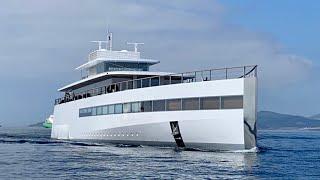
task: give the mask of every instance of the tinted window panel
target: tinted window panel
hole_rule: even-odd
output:
[[[166,106],[167,104],[166,109],[168,111],[174,111],[181,110],[181,99],[174,99],[170,100],[167,100]]]
[[[156,100],[154,101],[153,102],[153,111],[165,111],[165,100]]]
[[[79,109],[79,117],[81,117],[85,116],[85,110],[83,109]]]
[[[123,112],[123,108],[122,104],[116,104],[115,107],[115,114],[119,114]]]
[[[131,111],[131,103],[127,103],[123,104],[123,113],[130,113]]]
[[[97,107],[97,111],[96,114],[98,115],[102,115],[102,106],[98,106],[100,107]]]
[[[152,110],[152,101],[143,101],[141,104],[141,112],[151,112]]]
[[[221,97],[221,104],[222,102],[221,107],[223,109],[239,109],[243,108],[243,97],[241,96],[232,96],[228,97]]]
[[[114,114],[114,105],[109,105],[108,108],[108,114]]]
[[[141,102],[136,102],[132,103],[132,112],[140,112],[141,106]]]
[[[108,114],[108,106],[103,106],[102,109],[102,114],[104,114],[104,115]]]
[[[91,108],[92,110],[92,116],[95,116],[96,114],[96,107]]]
[[[220,109],[220,98],[218,97],[203,97],[205,98],[200,98],[200,109]]]
[[[199,108],[199,98],[189,98],[187,99],[182,99],[182,109],[185,110],[198,110]]]

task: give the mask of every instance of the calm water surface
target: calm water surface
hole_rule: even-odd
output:
[[[105,144],[82,142],[50,140],[49,138],[50,130],[39,128],[10,129],[6,128],[0,128],[0,179],[100,179],[104,178],[117,179],[152,179],[156,178],[171,179],[263,179],[320,179],[320,131],[260,131],[258,139],[259,143],[259,152],[245,152],[241,151],[229,152],[210,152],[188,151],[178,151],[171,148],[164,148],[144,146],[138,147],[118,146],[110,144]]]

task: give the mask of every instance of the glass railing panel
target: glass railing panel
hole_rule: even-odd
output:
[[[160,84],[160,75],[159,77],[155,77],[151,78],[151,86],[159,86]]]
[[[211,79],[211,75],[210,77],[211,73],[210,70],[206,70],[201,72],[201,76],[203,81],[210,81]]]
[[[202,82],[203,81],[202,72],[201,71],[197,71],[196,73],[195,71],[195,82]]]
[[[142,79],[142,88],[146,87],[150,87],[150,78],[145,78],[147,79]]]
[[[122,82],[121,85],[121,91],[127,90],[128,88],[128,81],[124,82]]]
[[[171,75],[170,78],[170,84],[177,84],[182,83],[182,74],[178,74],[176,75]]]
[[[116,92],[121,91],[121,84],[123,83],[119,82],[121,83],[117,83],[116,86]]]
[[[193,72],[187,72],[189,73],[184,73],[183,76],[183,83],[188,83],[195,82],[196,81],[195,77],[195,73]]]
[[[141,88],[141,80],[134,80],[134,86],[133,87],[134,89]]]
[[[246,66],[244,67],[243,68],[243,69],[245,77],[256,77],[257,75],[256,76],[257,71],[257,67],[256,69],[257,66]]]
[[[134,81],[128,81],[128,89],[133,89],[134,85]]]
[[[241,67],[238,67],[234,68],[228,68],[227,71],[227,78],[230,79],[238,78],[243,77],[244,73],[243,68]]]
[[[215,69],[200,71],[188,72],[179,74],[175,74],[164,76],[153,77],[133,80],[111,84],[112,85],[92,89],[87,91],[85,91],[75,94],[70,94],[67,96],[55,100],[55,104],[59,104],[80,99],[99,95],[109,93],[131,89],[141,88],[154,86],[184,83],[198,82],[214,80],[231,79],[247,77],[257,77],[257,66],[244,66],[242,67],[237,67],[227,68]]]
[[[225,68],[223,69],[219,69],[211,70],[210,76],[211,74],[211,80],[220,80],[225,79],[227,78],[226,74],[227,70]]]
[[[160,79],[160,85],[169,85],[170,83],[170,76],[161,76]]]

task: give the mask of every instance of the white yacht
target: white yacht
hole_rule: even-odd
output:
[[[112,33],[108,33],[107,41],[95,41],[98,45],[98,49],[90,53],[87,62],[75,69],[85,73],[80,80],[58,89],[63,94],[62,98],[56,99],[54,109],[54,121],[52,127],[51,138],[102,141],[114,143],[141,145],[176,146],[180,148],[194,148],[206,150],[235,150],[250,149],[256,147],[257,91],[257,66],[231,67],[181,73],[159,72],[149,71],[149,67],[158,63],[160,61],[141,57],[138,47],[141,43],[127,43],[135,46],[133,51],[124,50],[118,51],[112,50]]]

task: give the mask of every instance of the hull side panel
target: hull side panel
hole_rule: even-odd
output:
[[[175,142],[170,130],[170,121],[178,121],[183,139],[187,147],[205,147],[205,149],[243,149],[245,144],[244,139],[244,109],[232,109],[181,111],[149,112],[145,113],[133,113],[84,117],[79,118],[79,109],[89,107],[110,104],[137,101],[177,98],[215,96],[223,96],[244,95],[244,79],[231,79],[227,80],[207,81],[201,82],[152,87],[118,92],[88,98],[57,105],[54,109],[55,122],[54,122],[51,134],[51,138],[68,139],[90,139],[103,140],[117,142],[142,142],[142,144],[168,144],[173,145]]]

